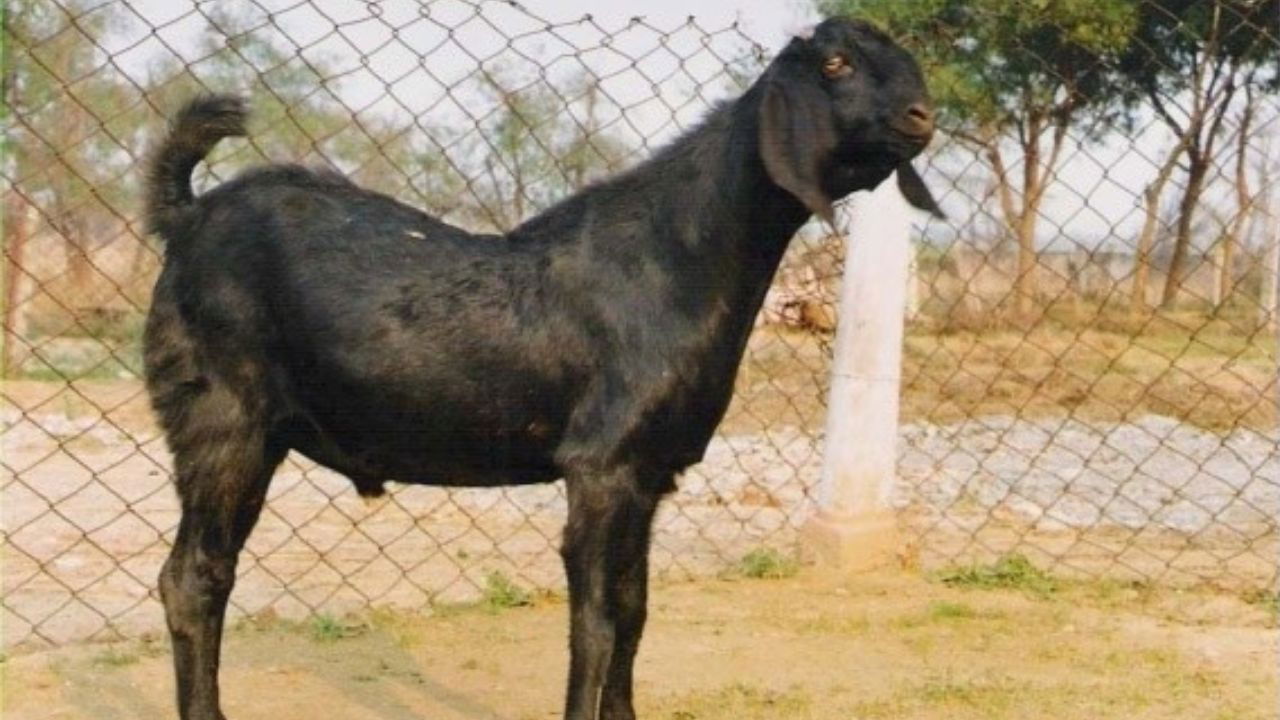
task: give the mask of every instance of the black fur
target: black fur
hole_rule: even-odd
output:
[[[362,494],[378,494],[385,481],[487,486],[566,479],[570,507],[563,548],[571,600],[571,665],[566,718],[631,720],[631,665],[644,622],[649,532],[653,512],[678,473],[699,460],[726,407],[749,330],[789,239],[813,211],[829,217],[831,202],[856,189],[873,187],[897,167],[914,177],[913,202],[937,209],[907,163],[927,142],[933,123],[918,120],[928,101],[918,68],[907,53],[865,23],[836,19],[819,25],[812,39],[793,41],[751,89],[644,164],[569,198],[505,236],[473,235],[334,175],[286,165],[255,169],[194,199],[189,184],[192,168],[220,137],[243,133],[244,109],[234,97],[204,97],[187,106],[151,164],[148,218],[167,243],[145,336],[146,381],[173,455],[184,515],[160,584],[173,640],[181,718],[219,719],[216,676],[222,619],[238,552],[258,517],[272,472],[291,448],[350,477]],[[853,69],[836,78],[823,77],[823,61],[839,52]]]

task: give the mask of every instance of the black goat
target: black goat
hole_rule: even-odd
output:
[[[334,175],[290,166],[259,167],[194,199],[189,185],[192,169],[221,137],[244,134],[244,108],[234,97],[203,97],[185,106],[150,167],[148,218],[168,244],[145,334],[146,383],[173,454],[182,515],[174,547],[158,579],[173,643],[179,713],[184,720],[220,720],[217,679],[222,622],[239,552],[257,519],[273,472],[291,448],[351,478],[362,495],[381,494],[384,481],[471,486],[566,481],[569,511],[562,551],[570,592],[571,660],[565,716],[571,720],[632,719],[632,665],[646,616],[647,562],[651,517],[676,474],[699,461],[730,399],[733,380],[756,313],[789,239],[813,212],[830,220],[832,200],[877,184],[895,170],[912,203],[936,211],[928,191],[908,163],[929,141],[934,127],[926,90],[914,59],[882,33],[861,22],[839,19],[819,24],[811,39],[794,39],[747,92],[642,165],[572,196],[504,236],[470,234]]]

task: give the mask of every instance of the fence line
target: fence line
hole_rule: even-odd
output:
[[[176,105],[199,90],[234,90],[250,97],[251,139],[223,144],[196,178],[203,189],[265,158],[323,165],[470,229],[502,231],[591,181],[631,165],[755,79],[770,53],[737,26],[541,17],[514,3],[489,0],[405,0],[336,6],[305,0],[184,4],[25,0],[10,5],[4,20],[4,384],[0,392],[3,594],[0,611],[4,647],[136,634],[162,626],[153,583],[177,523],[168,456],[152,420],[140,379],[139,338],[162,248],[140,228],[139,163]],[[1280,476],[1274,295],[1280,110],[1264,58],[1251,81],[1260,91],[1236,94],[1225,106],[1194,219],[1184,228],[1179,210],[1188,182],[1186,162],[1164,162],[1178,143],[1154,128],[1155,110],[1140,101],[1122,117],[1063,127],[1057,166],[1044,171],[1029,247],[1017,233],[1022,189],[1010,179],[1023,159],[1016,127],[967,127],[955,115],[919,167],[951,219],[918,221],[903,354],[898,482],[892,491],[904,565],[930,568],[1021,553],[1057,573],[1166,583],[1206,583],[1276,593]],[[242,558],[232,613],[301,614],[468,599],[504,579],[533,588],[562,583],[557,549],[565,500],[559,486],[481,490],[398,487],[380,504],[366,507],[343,477],[292,456],[272,484],[267,509]],[[815,506],[843,244],[814,224],[797,237],[765,302],[720,433],[659,515],[653,567],[667,578],[719,573],[761,548],[790,553]],[[1194,110],[1189,89],[1162,98],[1172,110]],[[1279,48],[1273,26],[1249,25],[1271,49]],[[933,52],[925,39],[903,34],[922,53]],[[855,221],[846,237],[865,243]]]

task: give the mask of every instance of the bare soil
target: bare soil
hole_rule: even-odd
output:
[[[1231,595],[1154,589],[1111,583],[1070,584],[1047,596],[1023,591],[954,588],[911,574],[887,574],[835,580],[809,572],[783,580],[723,579],[657,586],[652,593],[650,623],[636,669],[640,717],[679,720],[794,718],[813,720],[1055,718],[1067,720],[1156,719],[1262,720],[1276,717],[1280,701],[1275,610]],[[227,633],[223,677],[224,708],[232,720],[313,720],[317,717],[386,720],[407,718],[532,720],[559,717],[566,664],[566,609],[561,599],[546,595],[525,608],[439,608],[430,616],[380,612],[294,623],[266,617],[245,621]],[[105,720],[172,717],[172,681],[167,643],[154,639],[119,644],[75,645],[4,660],[4,717],[13,720]]]

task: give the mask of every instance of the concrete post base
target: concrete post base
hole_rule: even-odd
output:
[[[801,528],[801,552],[824,566],[845,571],[864,571],[897,565],[900,547],[898,527],[894,514],[885,512],[854,515],[843,515],[820,510]]]

